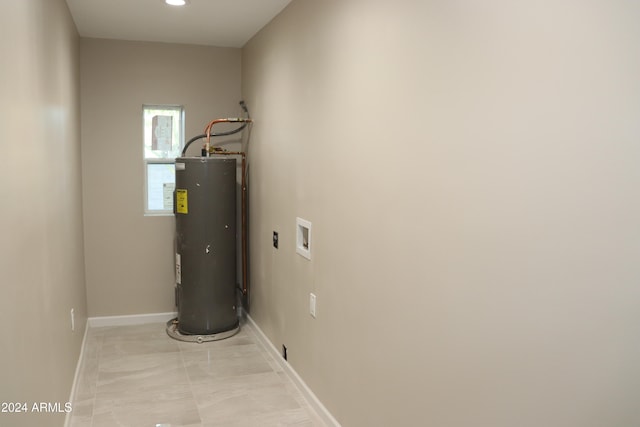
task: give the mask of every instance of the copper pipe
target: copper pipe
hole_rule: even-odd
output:
[[[242,157],[242,182],[241,187],[242,191],[241,210],[242,242],[243,286],[242,292],[245,297],[247,296],[248,271],[247,248],[248,244],[247,227],[247,204],[246,171],[246,156],[243,152]]]
[[[222,119],[215,119],[210,122],[205,128],[205,132],[207,139],[205,146],[207,153],[209,153],[211,133],[213,126],[218,123],[235,123],[242,122],[249,123],[253,121],[248,118],[224,118]]]
[[[207,139],[205,146],[207,155],[239,155],[242,157],[241,200],[241,217],[242,239],[242,293],[246,298],[248,291],[248,268],[247,253],[248,247],[247,224],[247,205],[246,166],[246,153],[241,151],[235,152],[211,150],[210,142],[212,127],[218,123],[236,123],[240,122],[249,123],[253,121],[249,118],[224,118],[222,119],[213,119],[205,128],[205,132]]]
[[[247,277],[248,273],[247,248],[248,247],[247,224],[247,197],[246,174],[246,152],[215,151],[209,154],[218,155],[240,155],[242,159],[241,162],[242,167],[241,190],[241,216],[242,250],[242,292],[244,296],[247,296],[248,288],[248,281]]]

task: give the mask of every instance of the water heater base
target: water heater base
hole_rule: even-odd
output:
[[[177,317],[167,322],[166,333],[172,338],[180,341],[201,343],[220,340],[228,338],[236,334],[240,331],[240,325],[239,325],[232,329],[214,334],[206,335],[190,335],[182,334],[178,329],[178,322]]]

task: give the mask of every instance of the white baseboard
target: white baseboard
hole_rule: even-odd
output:
[[[167,322],[177,316],[177,312],[169,312],[167,313],[156,313],[133,315],[112,316],[96,317],[92,317],[87,320],[90,327],[120,326]]]
[[[80,352],[77,362],[76,367],[69,398],[68,403],[69,401],[72,405],[75,400],[77,382],[81,371],[85,348],[85,345],[89,327],[88,319],[85,325],[84,333],[81,345]],[[64,425],[66,427],[70,426],[73,411],[66,413]]]
[[[332,427],[341,427],[340,423],[336,420],[328,410],[306,384],[304,381],[291,366],[291,365],[284,360],[276,348],[246,311],[244,313],[251,328],[255,333],[257,338],[264,347],[273,357],[292,381],[312,407],[321,418],[326,425]]]

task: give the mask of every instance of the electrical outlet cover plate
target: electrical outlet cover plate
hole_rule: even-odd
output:
[[[310,293],[310,315],[315,318],[316,316],[316,295],[312,293]]]

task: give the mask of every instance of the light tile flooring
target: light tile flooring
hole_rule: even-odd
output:
[[[199,427],[228,426],[325,426],[278,364],[263,347],[248,324],[244,324],[238,334],[228,339],[201,344],[176,341],[167,336],[164,324],[159,324],[97,328],[89,328],[71,419],[71,427],[174,427],[178,426]]]

